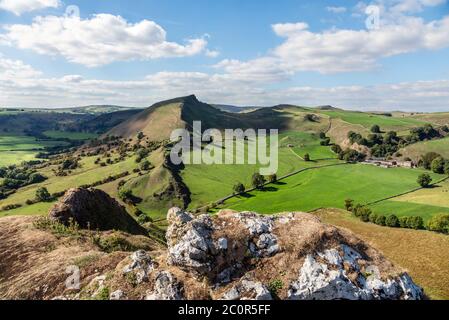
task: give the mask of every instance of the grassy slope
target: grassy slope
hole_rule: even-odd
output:
[[[49,179],[41,183],[28,186],[23,188],[18,192],[5,199],[0,201],[0,206],[11,204],[25,204],[26,200],[30,199],[34,199],[36,191],[39,187],[46,187],[50,193],[60,192],[72,188],[78,187],[85,184],[89,184],[103,179],[110,175],[114,175],[128,171],[130,172],[138,166],[135,162],[134,157],[127,158],[126,160],[106,167],[100,167],[99,165],[95,165],[94,162],[97,157],[87,157],[82,160],[82,167],[76,170],[70,175],[66,177],[56,177],[52,171],[53,167],[43,168],[45,169],[39,171],[49,178]],[[35,204],[37,205],[25,206],[14,211],[15,214],[20,214],[33,213],[34,207],[40,214],[44,205],[40,204]],[[11,212],[0,212],[0,216],[8,214],[9,216]]]
[[[98,135],[90,133],[77,132],[73,132],[57,131],[51,130],[53,131],[47,131],[43,132],[44,135],[50,138],[55,139],[61,139],[61,138],[73,140],[87,140],[92,139],[97,137]]]
[[[415,281],[425,289],[425,293],[431,298],[436,299],[449,299],[449,252],[449,236],[426,231],[420,231],[382,227],[369,223],[363,223],[346,212],[335,210],[323,210],[317,213],[324,221],[331,224],[349,229],[362,239],[380,251],[388,258],[396,264],[406,269]]]
[[[449,138],[443,138],[445,139],[440,139],[428,141],[421,142],[413,144],[404,148],[399,151],[404,157],[409,157],[415,160],[419,160],[420,156],[428,152],[435,152],[441,154],[444,158],[449,158]]]
[[[252,210],[264,213],[273,213],[281,211],[307,211],[322,207],[330,207],[343,208],[344,200],[348,198],[354,199],[356,203],[367,203],[416,188],[417,186],[416,179],[422,170],[412,170],[400,168],[386,169],[363,165],[346,165],[337,167],[323,168],[304,172],[283,180],[281,185],[274,185],[272,191],[256,191],[251,193],[249,198],[233,198],[225,203],[224,207],[240,210]]]

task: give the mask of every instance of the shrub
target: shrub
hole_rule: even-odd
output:
[[[428,221],[427,228],[428,230],[443,233],[449,234],[449,215],[437,215],[433,217]]]
[[[393,227],[399,227],[399,220],[397,216],[393,214],[387,217],[385,222],[386,224],[386,226]]]
[[[266,182],[264,177],[258,173],[254,173],[252,177],[252,185],[254,188],[258,188],[258,189],[262,188],[265,183]]]
[[[270,175],[268,177],[268,181],[271,183],[275,183],[277,180],[277,175],[275,174]]]
[[[432,179],[429,174],[421,174],[418,178],[418,180],[417,181],[420,186],[424,188],[428,188],[430,185],[432,181]]]
[[[376,223],[378,215],[377,213],[372,213],[369,217],[369,221],[372,223]]]
[[[373,125],[371,129],[371,132],[376,133],[381,133],[381,131],[379,125]]]
[[[139,248],[130,243],[126,238],[115,232],[114,234],[103,237],[98,237],[94,238],[94,243],[103,251],[109,253],[120,251],[129,252],[138,250]]]
[[[152,222],[152,219],[146,215],[144,214],[142,214],[138,216],[137,220],[139,224],[146,224],[144,223]]]
[[[41,187],[37,189],[36,194],[36,199],[42,202],[47,202],[52,200],[52,198],[50,194],[46,188],[45,187]]]
[[[279,279],[275,279],[268,284],[268,289],[273,297],[278,297],[279,291],[283,289],[284,285],[284,283]]]
[[[434,159],[431,164],[431,170],[435,173],[442,174],[444,173],[446,161],[441,157],[438,157]]]
[[[423,229],[424,227],[424,222],[422,217],[418,216],[413,216],[415,217],[409,217],[407,221],[408,228],[414,229],[416,230]]]
[[[386,225],[386,217],[383,215],[378,215],[376,219],[376,222],[375,222],[377,225],[384,226]]]
[[[347,211],[352,211],[352,210],[354,206],[354,200],[350,199],[346,199],[345,202],[345,207]]]
[[[304,161],[308,162],[311,161],[311,158],[309,154],[305,154],[303,158],[304,160]]]
[[[47,217],[41,217],[33,223],[34,227],[40,230],[46,231],[50,232],[56,236],[61,237],[71,237],[76,236],[76,237],[81,235],[79,225],[72,219],[69,220],[69,225],[67,226],[51,219]]]
[[[406,217],[400,217],[399,220],[399,226],[402,228],[408,228],[408,217],[404,216]]]
[[[233,186],[233,193],[236,194],[240,194],[244,192],[245,192],[245,188],[243,184],[239,182],[237,183]]]

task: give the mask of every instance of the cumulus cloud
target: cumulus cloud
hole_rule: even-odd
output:
[[[312,106],[329,104],[350,109],[435,111],[447,110],[449,98],[449,80],[426,81],[368,86],[352,86],[318,87],[296,86],[268,89],[263,82],[252,82],[244,77],[233,77],[231,66],[228,72],[210,74],[201,72],[157,72],[142,79],[123,81],[117,81],[98,79],[88,79],[78,75],[67,75],[56,78],[46,78],[38,71],[20,61],[12,60],[0,57],[0,105],[5,106],[38,107],[59,107],[92,104],[117,104],[144,107],[161,100],[195,93],[201,99],[208,102],[247,105],[275,105],[281,103],[287,103]]]
[[[59,0],[0,0],[0,9],[12,12],[16,15],[21,15],[22,13],[49,8],[57,8],[61,4]]]
[[[167,35],[165,30],[153,21],[145,20],[135,23],[129,23],[122,17],[109,14],[99,14],[87,19],[81,19],[77,17],[54,16],[36,17],[30,25],[22,24],[7,25],[4,32],[0,36],[0,41],[8,45],[23,49],[28,49],[40,54],[65,57],[68,61],[92,67],[108,64],[116,61],[147,60],[160,58],[193,56],[201,53],[206,50],[207,42],[205,38],[196,38],[187,40],[184,44],[167,41]]]

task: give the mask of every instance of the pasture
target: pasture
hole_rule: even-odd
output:
[[[306,171],[285,179],[276,184],[272,184],[264,190],[251,192],[245,196],[235,197],[225,202],[222,207],[242,211],[249,210],[267,214],[285,211],[308,211],[320,208],[344,208],[345,199],[352,199],[357,203],[365,204],[418,188],[417,178],[423,171],[418,169],[414,170],[399,168],[386,169],[377,167],[357,164],[346,164],[338,166],[314,169]],[[435,180],[441,179],[441,176],[433,174]],[[413,214],[420,214],[419,211]]]

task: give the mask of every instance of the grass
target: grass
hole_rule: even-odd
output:
[[[182,177],[191,192],[191,202],[189,208],[196,208],[225,197],[232,194],[232,188],[237,182],[241,182],[249,189],[251,185],[251,178],[254,173],[259,171],[259,165],[253,165],[249,164],[239,165],[234,164],[230,165],[223,164],[205,165],[186,165],[186,167],[182,172]],[[305,162],[287,146],[289,144],[304,145],[304,148],[309,148],[312,158],[317,157],[324,157],[329,158],[336,156],[326,147],[319,146],[319,141],[317,137],[307,133],[288,132],[279,136],[279,169],[277,173],[278,177],[291,173],[300,169],[310,167],[318,164],[321,165],[333,163],[338,163],[336,159],[325,160],[316,162]],[[244,151],[247,155],[247,146]]]
[[[46,131],[42,133],[48,137],[54,139],[60,139],[81,140],[88,140],[96,138],[99,135],[91,133],[76,132],[56,131]]]
[[[449,208],[445,207],[422,204],[410,202],[406,202],[393,200],[387,200],[371,206],[369,207],[375,212],[387,216],[391,214],[394,214],[399,217],[404,216],[421,216],[426,222],[435,215],[445,213],[449,213]]]
[[[320,210],[316,214],[325,222],[351,230],[360,238],[382,252],[390,260],[397,265],[405,269],[411,276],[415,282],[424,288],[426,295],[433,299],[449,299],[449,251],[449,236],[427,231],[421,231],[406,229],[382,227],[369,223],[362,222],[348,213],[340,210]]]
[[[404,148],[399,151],[404,157],[409,157],[415,160],[419,160],[420,156],[428,152],[434,152],[438,153],[444,157],[449,159],[449,138],[442,138],[444,139],[439,139],[428,141],[416,143],[411,145]]]
[[[387,169],[357,164],[323,168],[306,171],[281,181],[279,185],[274,184],[264,191],[254,191],[247,195],[231,199],[225,202],[224,207],[241,211],[249,210],[267,214],[285,211],[308,211],[323,207],[344,208],[344,199],[351,198],[357,203],[367,203],[378,200],[397,194],[411,190],[418,187],[416,180],[418,176],[423,171],[400,168]]]
[[[36,138],[27,136],[10,136],[0,135],[0,166],[6,166],[20,163],[24,161],[28,161],[35,160],[35,157],[39,150],[42,150],[47,147],[64,146],[68,144],[66,142],[56,141],[50,141],[36,140]]]
[[[376,124],[380,126],[382,130],[401,130],[418,126],[425,124],[427,122],[411,118],[406,118],[390,117],[386,116],[367,113],[348,111],[322,111],[320,112],[329,116],[334,119],[338,118],[342,120],[351,124],[357,124],[369,129]]]
[[[97,157],[86,157],[81,160],[82,167],[73,171],[71,175],[64,177],[55,176],[52,170],[55,166],[48,167],[40,171],[49,178],[41,183],[28,186],[20,189],[20,191],[12,195],[6,199],[0,201],[0,206],[11,204],[25,204],[26,200],[30,199],[34,199],[36,191],[39,187],[46,187],[50,193],[60,192],[70,188],[74,188],[101,180],[110,175],[114,175],[122,173],[126,171],[132,172],[133,169],[139,167],[135,161],[134,157],[130,157],[121,162],[104,167],[93,164]],[[43,214],[48,207],[44,204],[38,204],[29,206],[24,205],[23,207],[12,211],[0,212],[0,216],[16,214],[20,215],[33,214]]]

